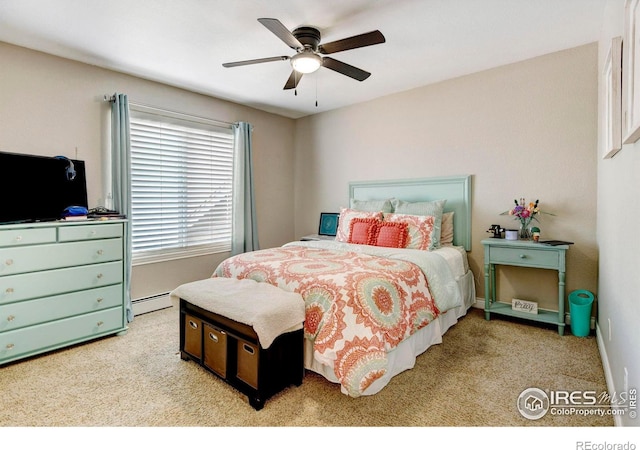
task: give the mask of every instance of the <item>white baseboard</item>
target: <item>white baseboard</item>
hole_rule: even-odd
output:
[[[173,306],[168,293],[164,293],[153,296],[133,300],[132,303],[133,312],[134,316],[143,314],[167,308]]]
[[[596,335],[597,343],[603,367],[607,389],[607,392],[610,393],[619,392],[616,388],[613,377],[602,335],[599,325],[596,324]],[[614,422],[614,426],[619,427],[623,426],[622,419],[622,415],[613,415]]]

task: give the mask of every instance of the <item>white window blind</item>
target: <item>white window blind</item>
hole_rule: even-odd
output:
[[[230,127],[224,128],[204,119],[158,111],[132,105],[130,123],[131,139],[132,247],[133,263],[154,262],[216,252],[231,251],[233,151],[233,135]]]

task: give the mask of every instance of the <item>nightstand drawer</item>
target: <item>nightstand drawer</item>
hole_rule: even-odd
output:
[[[490,248],[490,262],[498,264],[519,265],[530,267],[557,269],[560,263],[558,251],[551,251],[522,248],[514,248],[492,247]]]

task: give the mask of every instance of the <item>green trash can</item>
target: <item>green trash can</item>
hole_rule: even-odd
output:
[[[579,337],[584,337],[590,334],[591,313],[594,296],[590,291],[584,290],[574,290],[569,295],[570,319],[570,323],[572,334]]]

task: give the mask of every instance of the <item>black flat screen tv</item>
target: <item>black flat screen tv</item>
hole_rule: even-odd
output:
[[[0,223],[13,223],[51,221],[62,218],[65,209],[70,206],[77,206],[88,207],[87,196],[85,164],[79,160],[72,160],[62,157],[50,157],[4,152],[0,152],[0,177],[3,187],[0,197]]]

